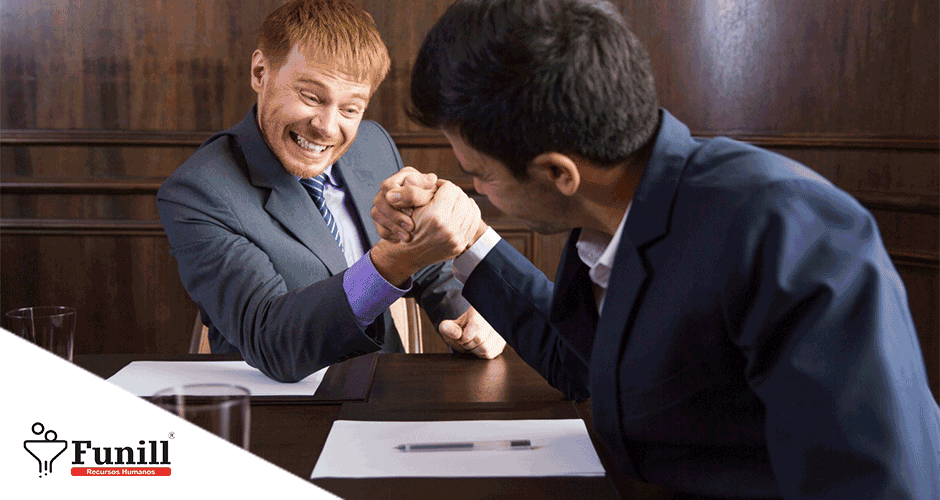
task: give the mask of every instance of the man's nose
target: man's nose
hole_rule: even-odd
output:
[[[338,122],[339,120],[339,110],[331,106],[323,106],[311,120],[311,124],[319,133],[325,137],[336,137],[339,132]]]

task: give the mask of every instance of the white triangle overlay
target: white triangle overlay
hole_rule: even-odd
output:
[[[33,498],[197,498],[203,495],[225,495],[229,498],[264,498],[274,494],[287,498],[338,498],[333,494],[137,397],[126,391],[0,328],[0,385],[4,388],[0,424],[0,480],[5,495],[11,493]],[[167,441],[169,465],[129,465],[125,467],[171,467],[171,475],[162,477],[93,477],[71,476],[76,449],[71,441],[91,441],[91,447],[139,447],[139,441]],[[25,441],[45,439],[68,441],[65,451],[50,463],[51,472],[43,474],[42,466],[25,447]],[[96,464],[94,450],[86,450],[83,456],[84,467],[116,467]],[[34,433],[35,423],[42,423],[40,435]]]

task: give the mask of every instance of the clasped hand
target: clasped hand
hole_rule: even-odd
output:
[[[423,174],[409,166],[385,180],[375,198],[371,214],[379,234],[384,239],[372,249],[372,258],[377,270],[392,283],[403,283],[413,273],[425,266],[453,258],[465,251],[486,231],[487,226],[482,220],[479,208],[460,188],[448,181],[440,180],[433,174]],[[457,319],[442,321],[438,328],[442,338],[448,346],[459,352],[470,352],[482,358],[492,359],[499,355],[505,347],[505,340],[472,307]]]
[[[450,259],[462,253],[488,228],[481,218],[479,208],[460,188],[448,181],[439,180],[434,174],[422,174],[409,166],[382,183],[381,189],[375,198],[371,213],[379,234],[383,239],[373,250],[373,260],[377,270],[391,282],[396,284],[404,282],[412,274],[423,267]]]

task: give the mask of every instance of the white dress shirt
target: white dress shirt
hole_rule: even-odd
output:
[[[628,206],[625,213],[612,238],[599,231],[583,227],[576,245],[579,257],[583,263],[589,267],[589,276],[594,285],[594,291],[599,315],[602,311],[604,302],[614,261],[630,207]]]

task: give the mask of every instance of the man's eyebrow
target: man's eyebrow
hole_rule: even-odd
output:
[[[301,77],[296,80],[300,83],[316,86],[321,90],[329,90],[328,86],[322,82],[316,79],[307,77]],[[350,96],[355,99],[359,99],[363,101],[368,102],[369,100],[369,96],[365,94],[359,93],[355,93]]]
[[[311,85],[325,89],[326,85],[319,80],[308,77],[302,76],[297,79],[297,83],[301,83]]]

